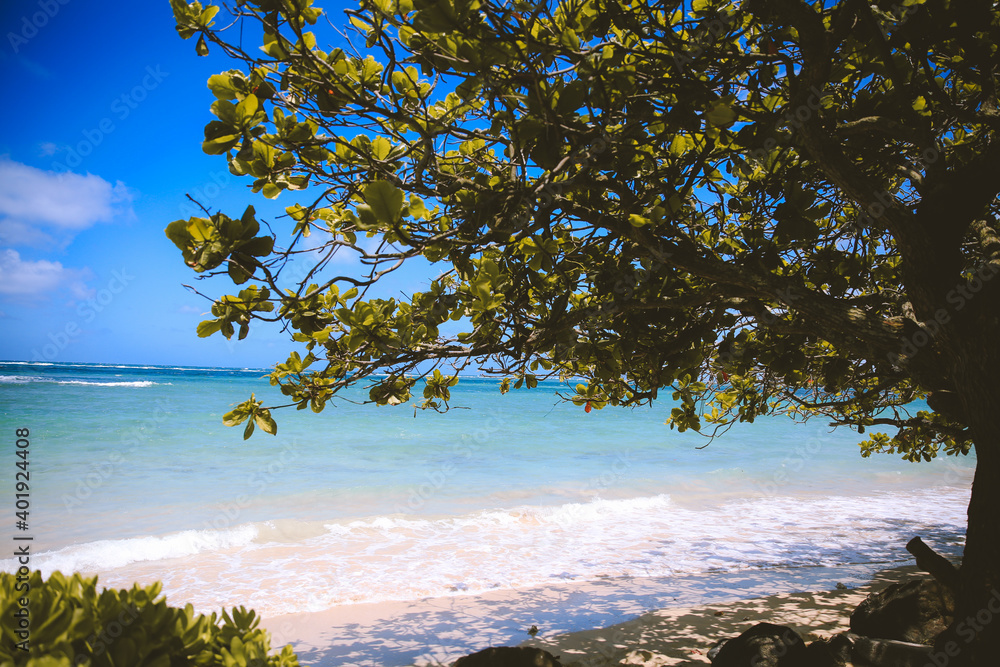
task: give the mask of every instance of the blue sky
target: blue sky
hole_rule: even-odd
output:
[[[223,278],[198,283],[162,230],[170,221],[191,215],[185,194],[189,192],[212,209],[238,216],[251,202],[282,240],[290,228],[279,216],[295,201],[291,192],[272,202],[250,192],[246,180],[229,175],[224,157],[203,155],[200,145],[213,96],[205,85],[209,75],[236,67],[216,51],[204,58],[194,55],[194,40],[181,40],[176,34],[168,0],[111,5],[90,0],[5,0],[0,6],[0,78],[5,92],[0,137],[0,359],[69,362],[104,362],[265,367],[284,359],[292,344],[276,327],[255,329],[245,341],[197,338],[195,328],[211,304],[181,286],[194,283],[201,291],[216,296],[236,290]],[[397,291],[424,281],[413,274],[392,286]],[[337,19],[344,3],[320,2]]]

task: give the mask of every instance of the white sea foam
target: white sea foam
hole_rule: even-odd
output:
[[[906,558],[904,544],[919,533],[947,553],[957,553],[964,525],[968,491],[946,488],[907,493],[883,493],[862,497],[749,497],[701,509],[678,506],[668,495],[483,511],[457,516],[419,517],[398,514],[335,522],[281,526],[271,522],[221,531],[192,531],[166,536],[96,542],[36,556],[35,561],[41,568],[101,572],[104,585],[128,586],[134,580],[162,579],[173,603],[193,602],[201,611],[246,603],[267,614],[314,611],[349,603],[476,593],[499,588],[516,588],[572,580],[593,580],[614,577],[666,577],[689,573],[898,561]]]
[[[112,381],[108,382],[77,380],[62,380],[54,378],[39,376],[0,375],[0,384],[15,384],[46,383],[62,385],[94,386],[111,387],[148,387],[158,385],[172,385],[172,383],[164,383],[149,381]]]
[[[72,380],[60,380],[55,382],[56,384],[65,385],[97,386],[114,387],[147,387],[164,384],[169,385],[173,383],[161,383],[149,381],[125,381],[103,382]]]
[[[259,372],[270,373],[272,369],[260,368],[262,369],[227,367],[187,367],[144,365],[108,364],[92,363],[69,363],[61,362],[57,364],[50,362],[18,361],[0,361],[0,366],[40,366],[66,368],[83,368],[106,369],[111,368],[133,370],[160,370],[193,371],[250,372]]]
[[[112,540],[102,540],[63,548],[57,551],[36,555],[31,563],[46,575],[56,570],[64,572],[105,572],[144,562],[160,561],[193,556],[202,553],[249,545],[258,534],[255,526],[247,524],[226,531],[191,530],[163,536],[151,536]],[[0,569],[10,571],[11,566],[16,570],[15,560],[0,561]]]
[[[31,376],[7,375],[0,375],[0,384],[23,384],[33,382],[42,381],[46,380],[43,378]]]

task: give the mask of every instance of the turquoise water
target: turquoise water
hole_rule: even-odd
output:
[[[284,402],[259,370],[0,362],[0,413],[8,436],[17,428],[31,429],[31,521],[36,567],[98,573],[106,586],[161,579],[171,603],[192,602],[201,610],[249,603],[268,613],[317,610],[344,603],[447,595],[625,575],[659,577],[698,572],[903,561],[906,540],[918,533],[946,553],[960,553],[973,459],[911,464],[889,456],[861,459],[855,433],[775,417],[736,427],[709,445],[695,433],[678,434],[664,425],[670,404],[632,410],[610,409],[588,413],[558,399],[556,382],[500,396],[495,379],[467,378],[452,391],[456,408],[447,414],[415,413],[411,405],[386,408],[340,401],[321,414],[277,410],[278,437],[259,434],[244,442],[241,428],[224,428],[221,415],[254,392],[269,405]],[[7,447],[9,461],[0,468],[4,489],[12,488],[15,458]],[[14,560],[3,560],[0,569],[14,570]]]

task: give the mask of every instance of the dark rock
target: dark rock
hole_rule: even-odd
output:
[[[850,667],[852,663],[852,653],[853,643],[846,634],[839,634],[828,639],[815,641],[807,646],[806,653],[808,664],[812,667]]]
[[[850,620],[850,628],[853,633],[870,637],[922,644],[933,644],[935,637],[950,625],[954,612],[954,599],[949,589],[932,579],[926,579],[894,584],[879,592],[871,594],[853,613]]]
[[[728,640],[718,640],[709,650],[706,655],[710,661],[714,661],[722,647],[726,642]]]
[[[713,667],[790,667],[809,667],[805,644],[801,637],[791,628],[767,623],[761,623],[754,626],[739,636],[726,642],[719,651],[712,663]]]
[[[851,639],[853,644],[852,653],[852,659],[857,667],[867,667],[871,666],[886,667],[923,667],[934,664],[931,660],[933,647],[925,645],[891,640],[877,639],[853,635]]]
[[[546,651],[535,647],[510,647],[503,646],[488,648],[473,654],[460,658],[455,662],[453,667],[562,667],[559,659]]]

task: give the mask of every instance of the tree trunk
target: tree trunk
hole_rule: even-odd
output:
[[[959,581],[954,623],[935,643],[934,664],[938,667],[993,667],[1000,663],[1000,421],[995,418],[1000,405],[992,405],[989,412],[980,412],[971,421],[975,422],[994,421],[990,435],[982,437],[984,424],[974,424],[973,428],[976,438],[977,465],[968,512],[968,527],[963,560],[959,573]]]
[[[939,583],[950,591],[953,596],[957,594],[959,578],[959,571],[952,563],[929,547],[918,536],[913,538],[907,543],[906,548],[915,558],[917,566],[932,575]]]

